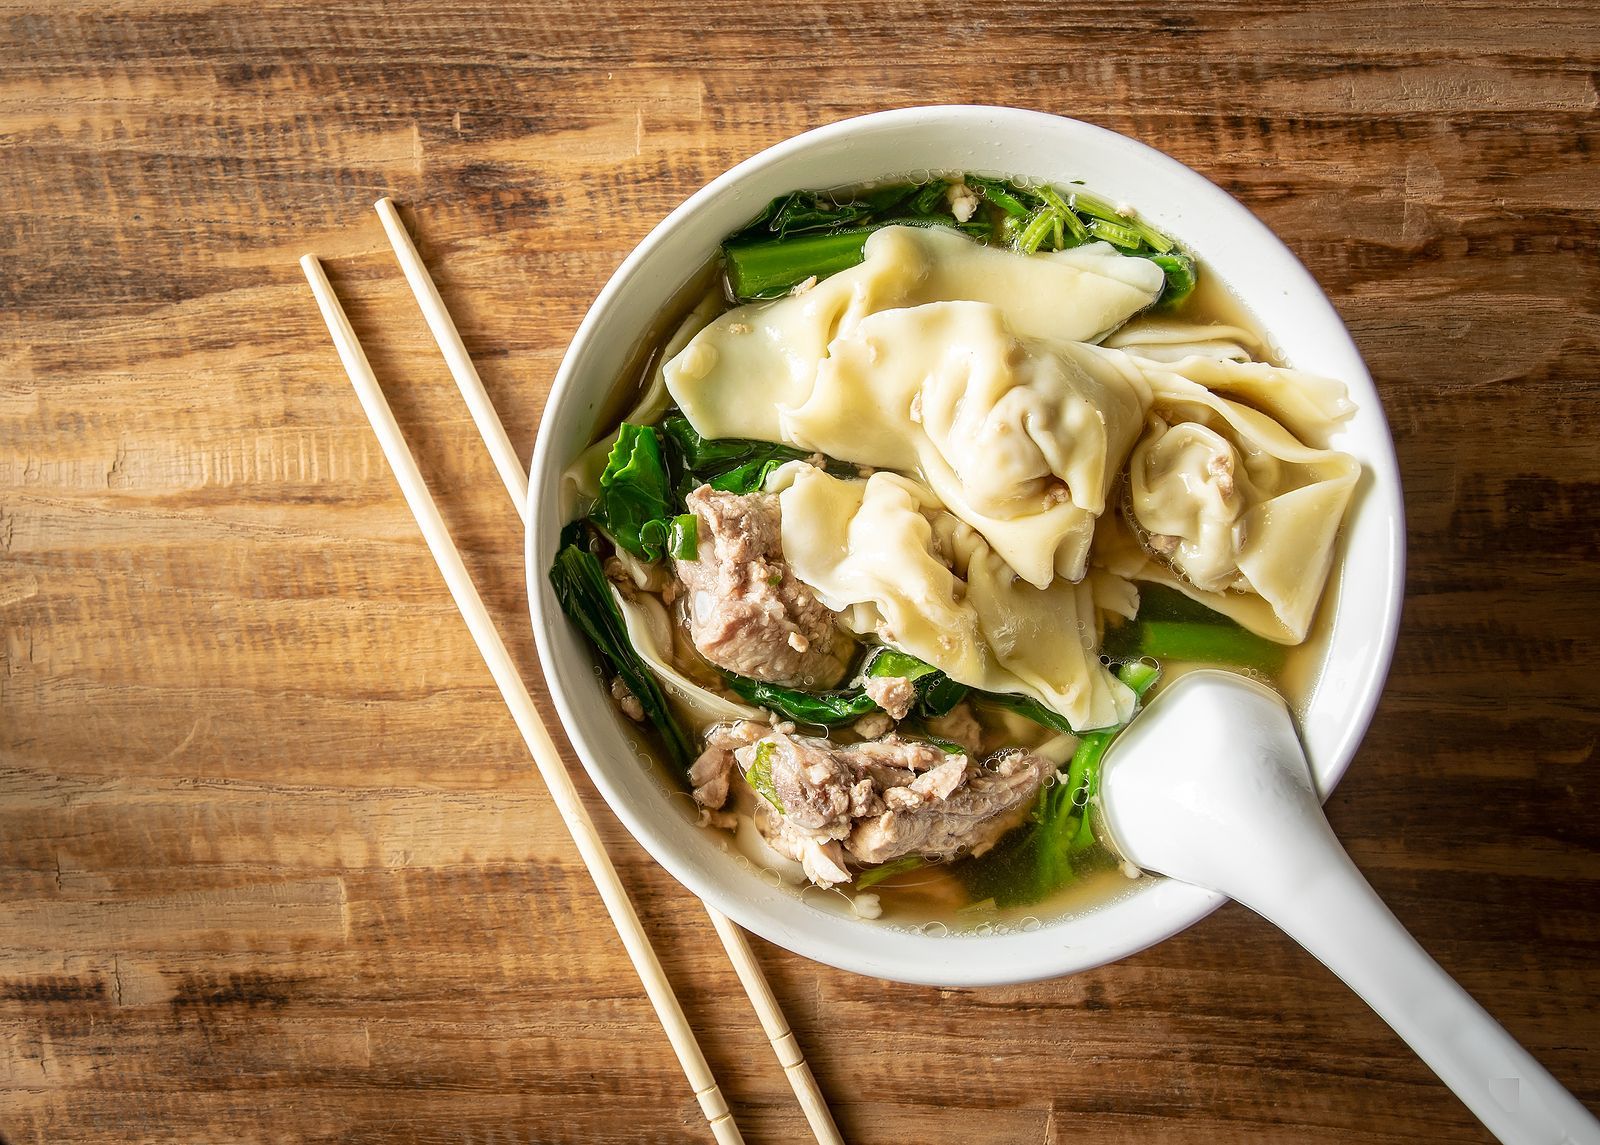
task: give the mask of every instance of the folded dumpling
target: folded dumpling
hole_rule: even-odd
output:
[[[788,298],[736,307],[708,325],[665,364],[666,387],[697,431],[706,436],[785,441],[778,410],[799,407],[810,395],[818,367],[834,339],[880,311],[944,301],[981,301],[1002,308],[1012,330],[1020,336],[1094,342],[1158,299],[1165,280],[1159,267],[1146,259],[1124,257],[1107,244],[1095,243],[1059,252],[1027,256],[979,244],[948,228],[892,226],[874,232],[865,242],[863,262]]]
[[[1116,536],[1110,528],[1096,559],[1115,573],[1168,585],[1264,636],[1287,644],[1305,640],[1331,566],[1337,531],[1361,470],[1358,461],[1346,454],[1305,445],[1274,418],[1177,374],[1152,375],[1154,403],[1145,431],[1129,457],[1127,517],[1135,536]],[[1315,396],[1295,400],[1295,406],[1315,404]]]
[[[1099,662],[1095,582],[1058,579],[1041,589],[1020,578],[979,533],[946,511],[928,488],[904,476],[880,471],[865,480],[841,480],[799,462],[775,472],[767,488],[779,494],[783,551],[790,568],[854,632],[879,639],[929,662],[957,681],[987,691],[1032,695],[1082,730],[1113,725],[1131,715],[1134,696]]]
[[[1241,327],[1221,324],[1199,324],[1146,315],[1136,319],[1106,338],[1102,344],[1153,362],[1176,363],[1191,357],[1248,362],[1259,356],[1259,341],[1251,332]]]
[[[1151,393],[1142,373],[1126,358],[1083,343],[1019,336],[998,307],[980,302],[944,302],[886,311],[865,318],[830,345],[808,401],[779,413],[785,441],[851,462],[919,475],[946,508],[982,534],[999,556],[1027,581],[1043,589],[1056,575],[1081,580],[1096,518],[1105,508],[1107,494],[1142,424]]]

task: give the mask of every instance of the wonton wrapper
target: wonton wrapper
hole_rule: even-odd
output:
[[[1191,357],[1248,362],[1258,356],[1259,342],[1255,335],[1241,327],[1217,324],[1198,324],[1157,317],[1142,316],[1105,338],[1101,345],[1123,350],[1132,355],[1152,362],[1175,363]]]
[[[1307,446],[1271,417],[1175,374],[1153,375],[1154,412],[1129,461],[1130,510],[1142,533],[1176,547],[1164,561],[1153,558],[1123,524],[1109,522],[1096,554],[1097,563],[1122,576],[1165,584],[1272,640],[1293,645],[1305,640],[1331,566],[1337,532],[1361,468],[1350,455]],[[1257,401],[1294,412],[1294,420],[1331,426],[1329,388],[1297,394],[1288,392],[1295,381],[1280,377],[1274,392],[1235,385]],[[1245,380],[1250,384],[1270,378],[1263,372]]]
[[[784,442],[779,408],[797,408],[810,396],[818,368],[835,338],[851,332],[865,317],[882,311],[945,301],[986,302],[1002,308],[1012,331],[1019,335],[1077,342],[1094,342],[1155,301],[1165,284],[1161,269],[1147,259],[1124,257],[1106,243],[1092,243],[1065,251],[1029,256],[982,245],[948,228],[891,226],[872,233],[864,245],[864,261],[788,298],[737,307],[711,323],[665,366],[666,387],[698,432],[709,438],[739,437]]]
[[[879,472],[864,481],[838,479],[803,463],[791,463],[773,474],[767,489],[779,495],[783,553],[793,573],[856,634],[874,636],[939,668],[956,681],[985,691],[1030,694],[1083,730],[1115,725],[1130,717],[1136,698],[1099,660],[1094,585],[1057,579],[1041,590],[1018,577],[979,534],[947,512],[929,490],[904,476]]]
[[[980,532],[999,555],[1029,583],[1044,589],[1057,575],[1082,580],[1095,523],[1124,458],[1140,430],[1151,394],[1141,372],[1125,357],[1084,344],[1014,336],[1000,308],[980,303],[949,301],[870,315],[830,345],[809,399],[799,408],[779,410],[786,440],[843,460],[920,475],[946,508]]]

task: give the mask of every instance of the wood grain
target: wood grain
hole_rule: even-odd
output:
[[[677,1141],[704,1138],[694,1103],[342,377],[294,259],[322,254],[511,651],[532,670],[518,524],[388,252],[370,203],[396,197],[524,458],[563,346],[605,277],[649,227],[711,175],[782,136],[853,113],[923,102],[1004,102],[1079,116],[1157,145],[1225,186],[1281,234],[1330,293],[1379,381],[1405,476],[1410,556],[1405,620],[1392,679],[1364,749],[1329,811],[1357,861],[1420,940],[1583,1100],[1600,1106],[1600,703],[1600,450],[1595,431],[1600,320],[1600,14],[1583,3],[922,5],[487,4],[0,3],[0,1130],[5,1142]],[[760,945],[763,963],[849,1139],[859,1142],[1475,1142],[1487,1139],[1470,1116],[1342,985],[1242,909],[1230,906],[1185,934],[1112,967],[1029,987],[943,992],[865,980]],[[804,1124],[698,905],[648,859],[584,789],[734,1109],[752,1141],[799,1141]]]

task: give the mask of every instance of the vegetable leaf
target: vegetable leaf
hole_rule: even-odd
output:
[[[624,422],[619,426],[618,435],[599,480],[600,492],[591,516],[618,545],[637,557],[648,560],[659,559],[666,534],[666,519],[671,513],[667,475],[659,439],[654,429]]]
[[[749,703],[764,707],[794,721],[831,726],[852,721],[879,709],[877,704],[861,690],[808,692],[735,675],[729,674],[724,677],[729,688]]]
[[[763,740],[757,744],[752,764],[744,774],[745,781],[759,794],[781,813],[785,811],[771,774],[771,765],[772,757],[776,750],[776,746],[771,740]]]
[[[759,490],[772,470],[789,461],[806,459],[812,454],[782,444],[748,439],[708,439],[701,436],[686,418],[677,413],[664,419],[660,427],[672,468],[678,475],[676,487],[681,497],[705,482],[718,490],[739,493],[750,493]]]
[[[550,580],[561,609],[588,637],[639,702],[646,716],[659,732],[672,762],[686,774],[694,754],[688,737],[674,717],[658,681],[630,644],[625,623],[597,557],[577,544],[568,544],[559,551],[550,572]]]
[[[978,698],[1014,712],[1028,719],[1059,732],[1077,734],[1066,719],[1033,697],[1021,694],[984,692],[978,694]]]
[[[1250,632],[1228,618],[1214,614],[1215,620],[1175,620],[1138,618],[1107,631],[1103,647],[1106,654],[1118,659],[1149,657],[1159,661],[1178,660],[1254,669],[1270,675],[1281,669],[1286,657],[1286,647]]]

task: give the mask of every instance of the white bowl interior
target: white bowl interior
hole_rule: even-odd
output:
[[[1335,579],[1336,611],[1324,669],[1301,715],[1302,737],[1321,789],[1328,793],[1344,774],[1377,703],[1393,645],[1402,593],[1404,546],[1400,490],[1393,449],[1375,387],[1339,317],[1307,271],[1268,229],[1226,193],[1175,160],[1126,137],[1074,120],[1017,109],[945,106],[891,111],[837,123],[783,142],[738,165],[699,191],[654,229],[613,275],[581,325],[561,365],[541,424],[531,472],[532,526],[527,547],[530,602],[542,666],[569,735],[602,795],[641,844],[689,889],[746,928],[801,955],[863,974],[918,983],[958,986],[1019,982],[1069,973],[1123,957],[1189,926],[1220,904],[1221,896],[1166,880],[1138,879],[1120,898],[1082,913],[982,936],[865,922],[837,909],[838,895],[793,892],[731,853],[721,835],[695,826],[688,797],[662,781],[599,683],[591,650],[560,613],[547,579],[559,531],[558,476],[595,434],[597,414],[645,331],[669,300],[709,259],[718,243],[775,196],[795,189],[840,186],[915,172],[962,170],[1027,176],[1056,183],[1080,180],[1101,196],[1126,203],[1199,256],[1259,320],[1289,364],[1344,380],[1359,411],[1332,443],[1360,459],[1366,470],[1345,527],[1342,573]]]

